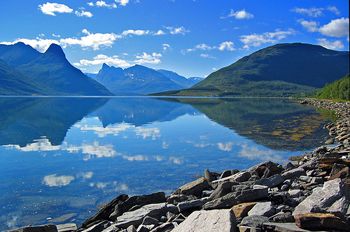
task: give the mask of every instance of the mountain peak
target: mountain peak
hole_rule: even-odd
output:
[[[60,57],[64,57],[65,59],[65,55],[62,48],[59,45],[52,43],[46,51],[45,54],[55,54],[53,55]]]

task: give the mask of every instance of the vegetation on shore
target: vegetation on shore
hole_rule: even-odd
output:
[[[350,100],[350,76],[349,74],[341,79],[328,84],[320,90],[316,92],[316,97],[322,99],[344,100]]]

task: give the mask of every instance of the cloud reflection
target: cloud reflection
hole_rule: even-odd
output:
[[[227,142],[229,143],[217,143],[218,149],[222,150],[223,151],[228,152],[232,151],[233,143],[231,142]]]
[[[51,174],[53,175],[48,175],[44,177],[42,183],[47,186],[52,187],[61,187],[69,185],[75,178],[74,176],[66,176],[68,175],[57,176],[57,174]]]

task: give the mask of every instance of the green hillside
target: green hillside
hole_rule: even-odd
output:
[[[348,75],[339,80],[335,81],[334,82],[327,85],[317,92],[316,95],[317,98],[327,99],[346,100],[350,100],[350,76],[348,73]]]

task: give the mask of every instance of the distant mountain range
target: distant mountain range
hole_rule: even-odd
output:
[[[62,49],[59,45],[53,44],[43,53],[41,53],[29,46],[22,43],[17,43],[13,45],[0,45],[0,95],[111,95],[111,93],[103,86],[85,75],[78,69],[71,65],[66,58]]]
[[[166,70],[156,70],[143,66],[137,65],[124,69],[106,65],[108,64],[103,64],[101,70],[96,74],[91,74],[87,73],[86,75],[94,79],[103,85],[108,89],[114,94],[119,95],[143,95],[158,92],[173,90],[177,90],[191,87],[203,79],[198,77],[188,78],[188,79],[174,72]]]
[[[218,96],[280,96],[303,95],[308,94],[313,91],[346,75],[349,71],[349,52],[335,51],[316,45],[297,43],[279,44],[262,49],[248,56],[242,58],[236,62],[209,75],[206,79],[186,90],[174,91],[163,93],[159,93],[159,95],[171,95]]]

